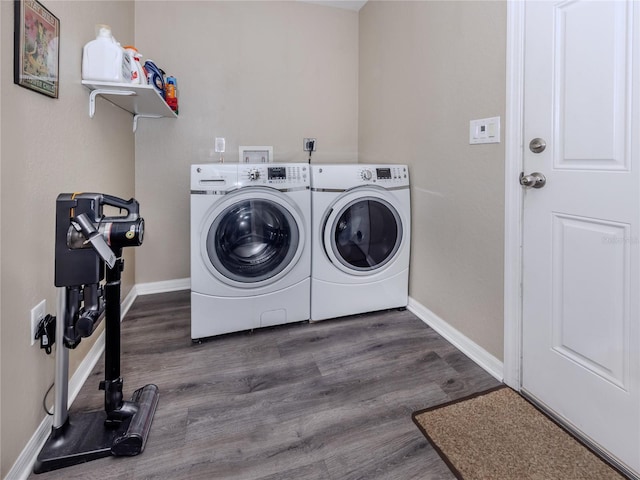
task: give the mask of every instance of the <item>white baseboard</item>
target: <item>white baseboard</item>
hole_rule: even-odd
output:
[[[38,454],[47,440],[49,436],[53,422],[53,416],[46,416],[42,421],[19,456],[6,476],[4,480],[26,480],[32,471]],[[92,347],[82,361],[69,381],[68,389],[68,403],[70,407],[96,364],[101,358],[104,351],[105,341],[105,333],[103,330]],[[121,317],[124,318],[138,294],[135,285],[121,303]]]
[[[503,380],[504,365],[501,361],[436,315],[426,307],[421,304],[410,297],[409,300],[408,309],[478,365],[499,381]]]
[[[36,459],[39,452],[49,436],[52,424],[52,417],[47,416],[38,427],[5,477],[5,480],[26,480],[31,473]]]
[[[191,288],[190,278],[184,278],[182,279],[178,279],[163,281],[144,283],[137,284],[135,287],[138,295],[144,295],[160,293],[183,290],[187,290]]]

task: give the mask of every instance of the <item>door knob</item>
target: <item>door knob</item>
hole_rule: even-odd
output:
[[[538,172],[534,172],[529,175],[524,175],[524,172],[521,172],[519,179],[519,183],[523,186],[529,188],[536,188],[538,189],[544,187],[546,183],[546,177],[542,174]]]
[[[546,147],[546,142],[541,138],[535,138],[530,142],[529,147],[532,153],[540,153],[544,151]]]

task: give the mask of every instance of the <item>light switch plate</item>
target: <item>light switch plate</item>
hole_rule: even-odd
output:
[[[480,119],[470,121],[469,138],[469,144],[476,144],[500,143],[501,134],[500,121],[500,117],[492,117],[488,118]]]

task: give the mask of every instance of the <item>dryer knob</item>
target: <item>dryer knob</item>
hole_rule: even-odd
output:
[[[258,180],[260,176],[260,171],[257,169],[253,169],[249,171],[248,175],[250,180]]]
[[[372,179],[372,173],[370,170],[366,169],[361,172],[361,176],[363,180],[368,181]]]

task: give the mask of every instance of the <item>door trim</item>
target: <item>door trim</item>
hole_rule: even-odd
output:
[[[504,263],[504,350],[503,381],[516,391],[521,391],[522,351],[522,245],[523,241],[522,220],[523,190],[517,180],[523,166],[523,117],[524,87],[524,40],[525,2],[517,1],[507,1],[506,103],[505,136],[505,240]]]

